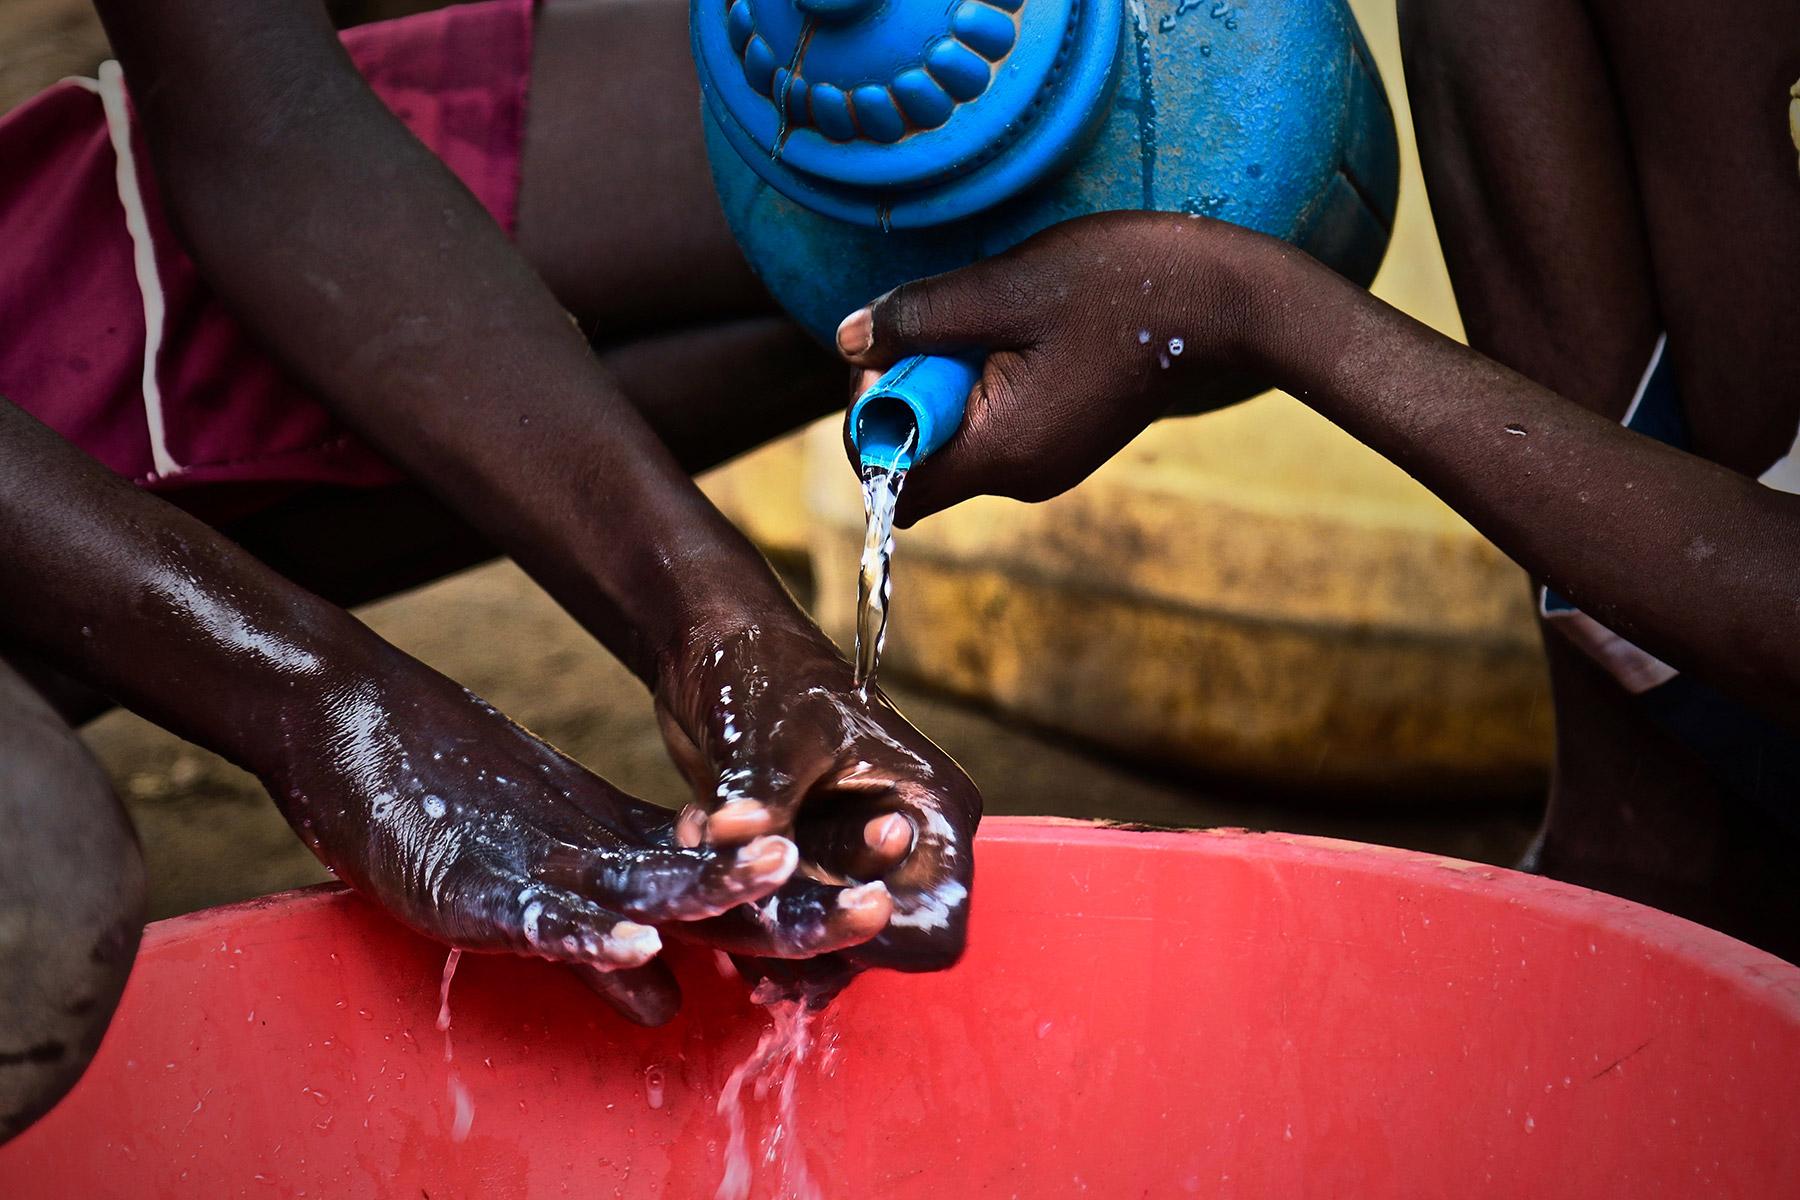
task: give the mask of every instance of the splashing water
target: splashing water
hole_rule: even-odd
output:
[[[448,1079],[448,1094],[453,1108],[452,1140],[457,1143],[465,1141],[472,1125],[474,1109],[472,1097],[454,1065],[449,996],[451,985],[463,951],[453,948],[449,952],[443,969],[440,986],[440,1007],[436,1024],[444,1039],[444,1061],[449,1066]]]
[[[855,680],[859,696],[866,700],[873,685],[885,641],[891,592],[891,563],[894,546],[893,527],[897,503],[910,463],[910,453],[917,437],[917,429],[910,430],[891,460],[884,463],[864,460],[861,470],[866,526],[859,573],[856,637]]]
[[[666,1077],[664,1069],[659,1065],[651,1065],[645,1071],[645,1085],[646,1101],[651,1110],[661,1110],[665,1101]]]
[[[732,1072],[720,1094],[716,1111],[727,1120],[728,1132],[724,1174],[715,1193],[715,1200],[748,1200],[756,1169],[751,1158],[743,1093],[746,1083],[752,1083],[753,1099],[761,1101],[777,1088],[777,1112],[763,1139],[763,1166],[781,1165],[777,1194],[787,1200],[823,1200],[823,1194],[810,1177],[798,1134],[795,1088],[799,1070],[813,1043],[814,1025],[818,1012],[810,998],[785,994],[776,999],[762,984],[751,998],[767,1006],[772,1021],[749,1056]]]

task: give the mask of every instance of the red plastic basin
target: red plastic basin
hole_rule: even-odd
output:
[[[865,977],[833,1009],[838,1051],[828,1071],[817,1053],[799,1073],[793,1130],[823,1197],[1512,1197],[1785,1196],[1800,1187],[1800,970],[1720,935],[1627,902],[1488,867],[1319,839],[1235,833],[1134,832],[1061,822],[995,819],[984,828],[970,955],[949,975]],[[120,1013],[92,1070],[54,1114],[0,1153],[0,1194],[9,1197],[712,1197],[722,1175],[726,1125],[714,1108],[722,1084],[768,1023],[705,953],[675,953],[689,1003],[674,1025],[646,1032],[619,1020],[569,974],[543,962],[466,957],[452,992],[457,1067],[474,1101],[473,1126],[458,1144],[436,1016],[443,952],[339,889],[316,889],[160,923],[149,931]],[[753,1131],[763,1132],[773,1098],[751,1105]],[[660,1107],[650,1105],[646,1076],[663,1076]],[[754,1195],[773,1195],[779,1173],[765,1170]]]

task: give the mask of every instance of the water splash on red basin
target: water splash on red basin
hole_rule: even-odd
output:
[[[808,1169],[826,1197],[1453,1196],[1783,1196],[1800,1180],[1800,971],[1732,940],[1623,901],[1492,868],[1317,839],[1265,835],[1123,831],[1073,823],[997,819],[984,829],[969,957],[946,976],[867,976],[834,1007],[836,1046],[807,1063],[794,1102]],[[339,889],[316,889],[161,923],[150,930],[119,1016],[90,1074],[50,1117],[0,1153],[6,1197],[426,1196],[711,1198],[725,1165],[717,1092],[767,1023],[705,953],[673,952],[689,998],[682,1017],[655,1032],[627,1026],[569,974],[545,963],[465,956],[454,987],[456,1063],[475,1105],[472,1127],[458,1144],[436,1024],[443,952]],[[768,1169],[752,1195],[768,1196],[781,1176]]]

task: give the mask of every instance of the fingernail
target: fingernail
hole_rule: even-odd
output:
[[[735,841],[747,834],[756,832],[759,826],[765,829],[769,811],[760,803],[754,800],[741,798],[729,801],[713,812],[707,822],[708,837],[714,840]]]
[[[846,910],[873,908],[889,899],[888,889],[882,881],[875,881],[847,889],[839,894],[838,901],[839,907]]]
[[[798,862],[798,848],[791,840],[779,836],[765,836],[748,843],[737,852],[735,862],[738,867],[749,869],[760,882],[773,878],[784,878],[792,873]]]
[[[613,926],[604,939],[609,956],[618,959],[632,959],[640,962],[647,961],[661,950],[662,945],[658,931],[653,927],[629,921],[621,921]]]
[[[891,848],[904,841],[909,851],[913,837],[913,825],[903,814],[894,813],[869,821],[865,829],[865,842],[869,849],[882,853],[897,853]]]
[[[677,843],[685,848],[695,848],[703,844],[706,820],[705,815],[697,806],[689,805],[682,809],[675,824],[675,835]]]
[[[836,333],[837,346],[843,354],[851,356],[861,355],[871,348],[873,340],[872,309],[865,307],[852,313],[841,322]]]

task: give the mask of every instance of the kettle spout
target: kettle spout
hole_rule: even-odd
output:
[[[983,356],[929,356],[910,357],[893,366],[853,404],[849,420],[850,436],[863,468],[907,469],[929,456],[952,437],[962,421],[968,399],[981,376]]]

